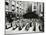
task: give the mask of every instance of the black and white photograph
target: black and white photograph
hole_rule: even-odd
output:
[[[28,1],[23,1],[11,0],[5,0],[5,33],[6,35],[9,34],[24,33],[37,33],[44,32],[44,2],[40,2]]]

